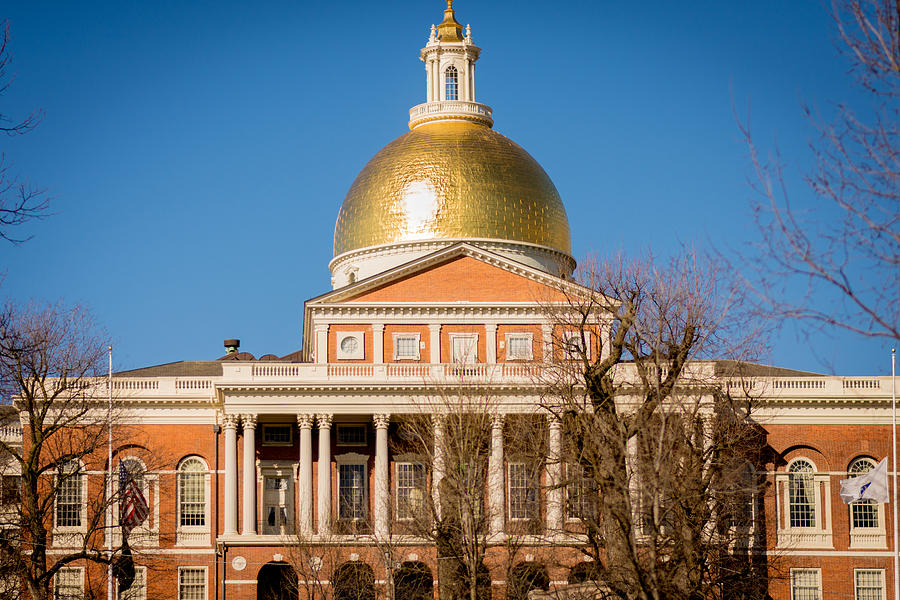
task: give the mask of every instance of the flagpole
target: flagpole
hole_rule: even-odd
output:
[[[108,419],[107,423],[108,435],[107,494],[108,509],[111,516],[111,511],[113,492],[112,482],[113,478],[112,462],[113,460],[112,427],[112,346],[108,346]],[[112,520],[105,533],[108,555],[110,562],[107,569],[107,600],[114,600],[113,587],[112,548]]]
[[[895,349],[892,348],[891,352],[892,364],[891,386],[892,404],[892,445],[893,487],[893,527],[894,595],[895,600],[900,600],[900,549],[898,549],[898,480],[897,457],[897,421],[896,398]]]

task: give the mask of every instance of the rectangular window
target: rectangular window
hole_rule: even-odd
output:
[[[77,471],[78,465],[61,466],[61,473],[57,475],[58,481],[56,503],[56,526],[62,528],[80,528],[82,524],[83,496],[83,475]]]
[[[205,526],[206,500],[205,487],[206,477],[204,473],[192,472],[179,473],[181,497],[179,525],[183,527],[200,527]]]
[[[7,475],[2,477],[2,488],[0,488],[0,504],[5,505],[14,505],[19,503],[20,501],[21,476]]]
[[[472,364],[477,362],[477,344],[478,338],[477,334],[450,334],[452,362],[458,364]]]
[[[850,504],[851,514],[851,526],[853,529],[860,528],[879,528],[878,509],[878,504],[871,500],[862,500]]]
[[[426,490],[424,465],[417,463],[396,463],[396,487],[397,509],[396,518],[400,520],[411,519],[421,512],[424,504]]]
[[[529,333],[510,333],[506,335],[506,356],[508,360],[531,360],[533,357],[533,336]]]
[[[55,576],[54,585],[54,600],[84,600],[84,588],[83,567],[64,567],[59,570]]]
[[[338,469],[339,485],[339,518],[348,520],[365,519],[367,515],[366,478],[366,464],[340,464]]]
[[[293,426],[282,424],[262,424],[262,441],[263,445],[271,446],[275,446],[279,445],[288,446],[292,444],[292,436]]]
[[[598,489],[594,479],[586,475],[583,467],[578,464],[567,464],[568,479],[566,488],[567,500],[567,519],[590,519],[596,517],[598,505]]]
[[[338,424],[336,435],[338,445],[347,446],[365,446],[367,442],[366,431],[366,425],[346,425]]]
[[[146,600],[147,596],[147,568],[142,566],[135,566],[135,577],[131,586],[126,590],[117,596],[118,600]]]
[[[509,519],[535,519],[538,515],[538,488],[536,479],[531,472],[528,465],[524,463],[509,463],[508,470],[509,512]]]
[[[394,360],[418,360],[420,356],[419,334],[414,333],[408,334],[394,334],[393,338],[394,344]]]
[[[855,596],[855,600],[884,600],[884,571],[879,569],[858,569],[854,571]]]
[[[588,332],[573,331],[564,333],[564,348],[567,358],[572,359],[580,359],[585,355],[590,353],[589,340]]]
[[[820,579],[820,569],[790,569],[791,593],[791,600],[821,600]]]
[[[202,567],[178,567],[178,600],[206,600],[207,590],[207,583],[206,568]]]

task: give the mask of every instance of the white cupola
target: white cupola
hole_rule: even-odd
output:
[[[426,103],[415,106],[410,110],[410,130],[425,123],[441,120],[457,120],[474,121],[489,126],[493,126],[491,107],[475,102],[475,63],[478,59],[481,49],[473,44],[470,26],[466,26],[464,36],[462,25],[456,21],[452,5],[452,0],[448,0],[443,21],[436,26],[432,24],[427,44],[420,52],[420,58],[425,63],[426,75]]]

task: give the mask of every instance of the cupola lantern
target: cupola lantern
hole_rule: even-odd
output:
[[[426,75],[426,102],[410,109],[410,129],[425,123],[442,120],[459,120],[477,122],[491,127],[493,123],[491,107],[475,102],[475,65],[481,50],[472,41],[471,28],[467,25],[463,36],[463,27],[456,19],[451,0],[448,0],[443,21],[436,26],[432,25],[427,44],[420,52],[420,58],[425,63]]]

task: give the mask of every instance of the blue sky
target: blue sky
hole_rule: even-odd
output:
[[[20,246],[0,245],[4,293],[18,299],[62,299],[87,305],[112,334],[118,368],[221,356],[223,337],[239,337],[248,352],[285,354],[299,348],[303,300],[328,290],[333,227],[340,204],[355,175],[381,147],[407,130],[407,108],[424,101],[424,68],[417,58],[431,24],[441,20],[443,3],[437,0],[398,3],[212,2],[37,2],[12,0],[2,8],[12,27],[15,81],[0,103],[13,118],[40,107],[47,117],[27,136],[1,140],[15,171],[50,190],[56,215],[24,230],[35,238]],[[794,200],[814,206],[801,180],[815,133],[802,116],[804,102],[826,110],[837,101],[859,102],[845,59],[833,48],[833,25],[819,1],[691,2],[458,2],[457,15],[483,50],[477,73],[477,99],[494,107],[495,128],[527,149],[552,177],[568,209],[576,258],[595,252],[671,252],[681,244],[737,249],[757,238],[749,209],[751,168],[734,112],[748,119],[765,152],[777,146],[786,161]],[[841,335],[804,338],[788,325],[776,341],[769,362],[795,368],[855,375],[889,372],[889,343]]]

